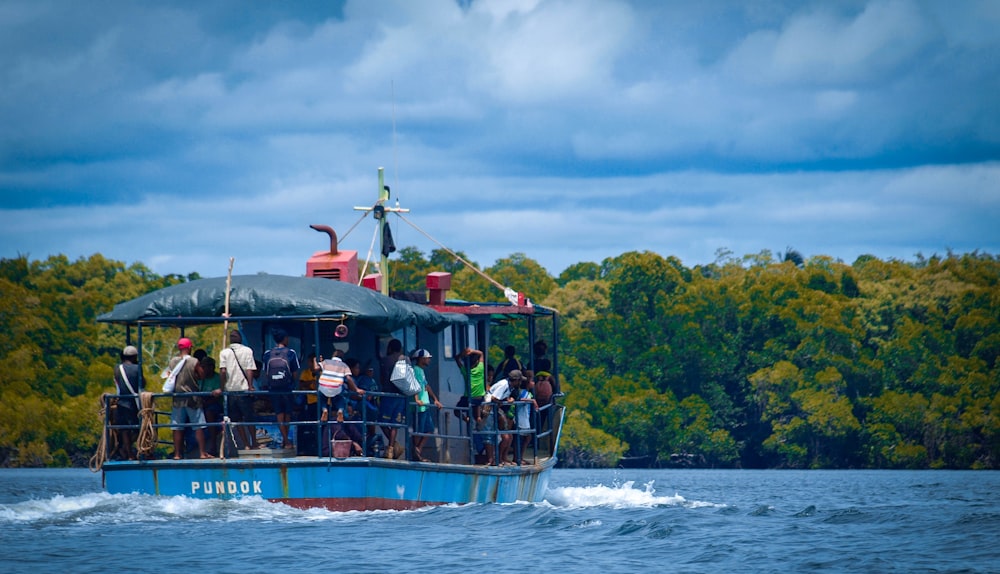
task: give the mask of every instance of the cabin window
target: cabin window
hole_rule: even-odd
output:
[[[443,357],[446,359],[450,359],[454,358],[454,349],[459,346],[459,342],[455,341],[456,332],[450,324],[444,329],[442,340],[443,348],[441,352]]]

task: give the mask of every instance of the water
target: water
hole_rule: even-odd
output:
[[[320,510],[303,511],[257,499],[210,501],[102,493],[99,476],[79,469],[39,470],[0,470],[0,572],[224,572],[243,573],[283,571],[406,572],[673,572],[1000,572],[1000,473],[931,471],[555,470],[545,502],[534,504],[450,506],[410,511],[332,513]]]

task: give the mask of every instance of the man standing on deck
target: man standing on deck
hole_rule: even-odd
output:
[[[242,335],[236,330],[229,333],[230,346],[222,350],[219,361],[221,390],[214,391],[220,395],[224,392],[254,392],[253,382],[256,372],[256,366],[252,349],[242,344]],[[231,422],[254,423],[256,418],[254,413],[252,396],[245,394],[228,397],[228,411]],[[236,432],[242,440],[243,448],[256,449],[261,448],[257,442],[255,426],[239,425]]]
[[[486,375],[483,351],[469,347],[465,349],[455,357],[460,369],[464,372],[463,359],[470,358],[471,364],[468,370],[468,375],[470,382],[470,393],[469,402],[474,420],[474,424],[478,425],[481,421],[482,416],[481,409],[486,391]],[[473,438],[476,453],[481,453],[484,448],[484,440],[482,435],[476,434]]]
[[[262,362],[264,366],[264,377],[268,382],[268,390],[271,395],[271,401],[282,438],[282,448],[293,448],[289,437],[289,424],[291,420],[294,406],[294,401],[292,393],[293,385],[300,367],[295,351],[287,346],[289,336],[282,330],[277,328],[272,335],[277,346],[265,352]]]
[[[122,397],[118,401],[113,424],[127,427],[118,430],[119,436],[119,454],[122,460],[135,460],[135,455],[132,449],[134,438],[138,434],[139,422],[138,414],[141,408],[140,399],[138,395],[144,385],[141,371],[138,365],[138,351],[135,346],[127,345],[121,355],[122,362],[118,366],[113,374],[116,387],[116,394],[123,395],[135,395],[128,398]]]
[[[173,398],[171,417],[174,447],[174,460],[184,459],[184,440],[185,427],[179,425],[190,424],[195,425],[195,434],[201,459],[214,458],[206,452],[204,430],[206,426],[201,397],[177,397]],[[171,359],[168,365],[169,370],[173,373],[178,368],[175,380],[174,393],[195,393],[200,392],[198,377],[197,360],[191,356],[192,342],[188,337],[182,337],[177,344],[179,356]]]
[[[434,421],[438,411],[442,406],[426,378],[425,370],[430,363],[432,356],[430,352],[425,349],[416,349],[411,356],[415,376],[422,388],[414,397],[416,405],[416,411],[414,429],[418,435],[413,436],[413,459],[422,462],[429,462],[429,460],[423,457],[422,449],[428,437],[426,435],[434,432]],[[430,410],[431,401],[433,401],[434,411]]]
[[[514,370],[524,371],[524,366],[516,356],[516,348],[512,345],[507,345],[504,349],[504,353],[505,357],[497,367],[496,371],[494,376],[496,380],[500,380],[508,378],[510,372]]]
[[[383,393],[391,393],[380,398],[380,418],[382,422],[397,425],[405,424],[405,414],[406,400],[403,396],[399,395],[399,391],[391,381],[391,377],[394,366],[402,354],[402,342],[394,338],[388,342],[385,356],[381,358],[379,378],[380,387]],[[396,441],[398,426],[383,426],[383,433],[387,436],[386,458],[392,459],[400,454],[396,450]]]

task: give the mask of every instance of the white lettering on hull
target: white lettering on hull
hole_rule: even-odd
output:
[[[257,480],[253,481],[191,481],[191,494],[214,495],[220,496],[240,494],[244,495],[255,494],[262,494],[262,481]]]

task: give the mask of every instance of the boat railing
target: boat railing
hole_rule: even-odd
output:
[[[385,396],[406,398],[399,394],[367,391],[363,397],[350,394],[346,398],[356,406],[342,422],[331,417],[321,422],[321,401],[317,400],[314,405],[308,404],[307,396],[318,396],[316,391],[303,390],[271,391],[223,392],[220,397],[209,392],[175,393],[140,393],[142,406],[139,426],[114,424],[111,414],[113,401],[136,400],[136,395],[105,395],[104,423],[106,458],[110,460],[115,449],[112,437],[120,430],[139,431],[150,417],[148,425],[156,444],[171,445],[173,438],[159,439],[159,429],[193,430],[202,427],[224,437],[228,434],[241,452],[249,447],[236,440],[239,428],[279,424],[272,420],[234,421],[229,418],[231,399],[248,395],[259,401],[281,393],[290,394],[306,403],[300,413],[306,417],[288,421],[288,426],[297,428],[296,436],[301,440],[310,428],[316,438],[314,452],[308,453],[299,448],[292,456],[308,454],[323,458],[340,458],[331,441],[348,440],[352,442],[349,456],[381,457],[383,453],[372,439],[379,435],[379,430],[397,429],[397,445],[402,447],[406,459],[411,460],[413,453],[412,437],[426,437],[437,444],[429,450],[437,450],[439,462],[450,462],[451,443],[457,443],[459,450],[468,454],[458,457],[474,464],[481,445],[492,444],[496,453],[505,435],[514,435],[510,449],[516,461],[524,461],[529,448],[535,463],[541,457],[550,456],[554,446],[553,412],[557,406],[554,402],[531,410],[531,428],[516,429],[516,417],[510,416],[510,429],[500,423],[499,408],[489,409],[494,424],[476,426],[473,406],[427,406],[434,414],[434,431],[427,433],[415,431],[417,404],[408,399],[405,422],[382,421],[371,399]],[[205,424],[189,423],[174,424],[170,421],[171,410],[159,410],[157,400],[192,397],[218,398],[222,408],[222,420],[206,420]],[[502,408],[514,410],[518,406],[532,401],[515,401],[504,404]],[[459,420],[457,425],[452,424],[452,413]],[[494,465],[503,462],[494,457]],[[354,442],[361,450],[356,452]]]

